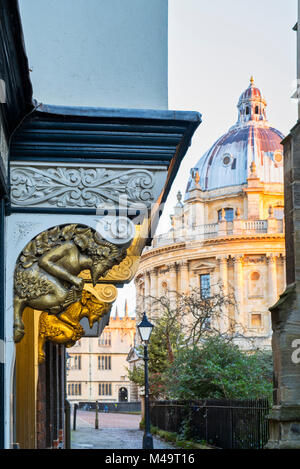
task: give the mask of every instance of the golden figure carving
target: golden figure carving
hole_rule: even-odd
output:
[[[87,282],[83,288],[93,294],[96,294],[97,298],[101,301],[105,302],[112,303],[116,300],[118,294],[118,290],[117,289],[114,285],[106,284],[102,284],[96,283],[98,284],[94,287],[93,287],[89,284]]]
[[[125,258],[118,264],[114,265],[107,273],[99,278],[100,283],[127,283],[131,281],[134,277],[137,271],[140,259],[140,256],[144,246],[144,239],[145,233],[142,232],[141,226],[136,226],[136,235],[131,245],[127,250],[127,254]],[[83,279],[87,281],[91,281],[90,273],[85,269],[80,275]]]
[[[47,340],[59,344],[63,344],[70,347],[86,333],[80,324],[80,320],[84,317],[88,318],[90,327],[103,316],[111,310],[112,303],[106,303],[100,300],[94,295],[88,291],[83,290],[81,300],[74,303],[67,307],[63,312],[56,316],[42,311],[39,321],[38,357],[40,364],[45,360],[44,345]]]
[[[104,276],[113,266],[120,263],[126,256],[126,248],[115,245],[100,238],[98,234],[93,229],[75,224],[63,226],[57,226],[40,234],[25,247],[18,259],[15,271],[14,288],[14,342],[19,342],[24,335],[24,325],[22,319],[22,314],[26,306],[55,315],[61,313],[70,305],[81,300],[84,280],[78,276],[85,268],[90,271],[92,281],[95,286],[99,278]]]

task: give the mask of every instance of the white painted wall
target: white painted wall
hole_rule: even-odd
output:
[[[167,109],[168,105],[168,0],[24,0],[19,0],[26,50],[28,56],[35,99],[47,104],[126,108]]]

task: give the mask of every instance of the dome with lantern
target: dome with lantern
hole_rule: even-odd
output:
[[[203,191],[208,191],[230,186],[246,184],[252,162],[256,165],[256,172],[261,181],[265,183],[283,183],[283,148],[281,143],[284,137],[282,133],[270,125],[267,120],[266,111],[267,103],[260,90],[255,86],[253,77],[251,77],[249,87],[241,94],[238,104],[238,122],[230,128],[228,132],[219,138],[214,144],[203,156],[191,171],[191,176],[187,185],[186,198],[188,198],[188,192],[193,189],[195,183]]]

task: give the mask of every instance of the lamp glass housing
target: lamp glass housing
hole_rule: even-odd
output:
[[[144,313],[142,320],[138,325],[137,328],[138,326],[139,333],[142,341],[147,343],[148,342],[149,342],[152,331],[154,326],[149,322],[147,318],[146,313]]]

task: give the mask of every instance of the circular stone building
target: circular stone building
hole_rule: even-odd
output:
[[[238,121],[205,153],[191,172],[184,198],[178,193],[178,202],[171,217],[171,225],[169,231],[154,238],[152,245],[144,250],[135,280],[137,296],[137,316],[145,309],[151,312],[151,303],[148,296],[160,296],[170,289],[185,293],[192,287],[198,287],[206,294],[214,291],[216,285],[223,284],[224,293],[234,291],[237,306],[225,308],[218,326],[222,332],[238,329],[253,340],[256,346],[271,348],[271,319],[269,309],[276,301],[285,288],[284,196],[283,179],[283,149],[281,143],[284,136],[268,123],[266,113],[267,103],[251,77],[249,86],[241,95],[238,104]],[[246,347],[248,342],[240,339],[240,345]]]

